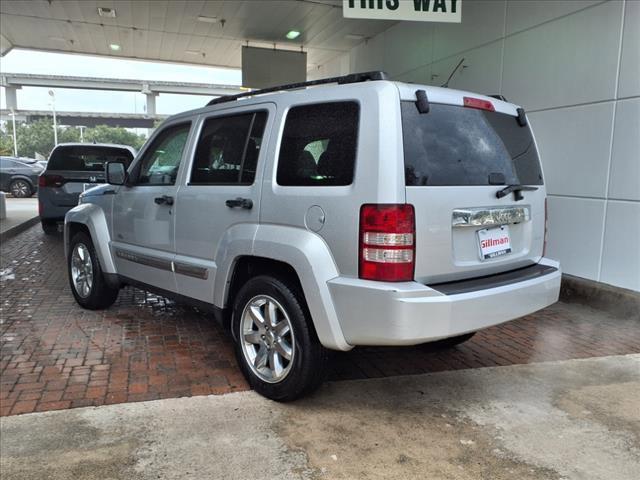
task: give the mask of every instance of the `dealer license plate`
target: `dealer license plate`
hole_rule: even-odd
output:
[[[499,227],[487,229],[484,229],[477,231],[480,251],[480,258],[484,260],[508,254],[512,252],[509,230],[507,224]]]

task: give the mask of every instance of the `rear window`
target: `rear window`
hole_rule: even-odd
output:
[[[55,149],[52,153],[47,165],[47,170],[98,171],[103,171],[106,162],[117,161],[124,162],[127,168],[134,157],[129,150],[115,147],[81,146],[63,146]]]
[[[529,126],[521,127],[515,117],[505,114],[476,109],[440,104],[431,104],[429,113],[420,114],[414,102],[404,101],[402,105],[402,117],[406,186],[488,185],[490,174],[502,174],[506,184],[542,185],[543,181],[538,157]]]

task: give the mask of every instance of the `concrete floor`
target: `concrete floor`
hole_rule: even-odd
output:
[[[315,396],[293,404],[276,404],[249,392],[215,396],[173,399],[4,417],[0,421],[1,470],[3,479],[182,479],[186,478],[263,479],[523,479],[638,480],[640,466],[640,355],[631,355],[457,371],[389,378],[327,383]]]

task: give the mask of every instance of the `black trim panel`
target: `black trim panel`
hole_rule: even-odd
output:
[[[204,280],[208,279],[208,270],[207,268],[185,263],[178,262],[174,262],[174,269],[175,273],[196,278]]]
[[[537,264],[535,265],[526,267],[498,274],[458,281],[427,285],[445,295],[453,295],[465,293],[504,286],[541,277],[557,271],[557,268],[547,265]]]
[[[116,256],[125,260],[151,267],[169,271],[173,271],[172,265],[171,261],[155,257],[133,253],[132,252],[118,249],[116,251]]]

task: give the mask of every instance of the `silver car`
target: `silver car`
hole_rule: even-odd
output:
[[[442,339],[451,346],[469,338],[478,330],[529,314],[557,301],[561,275],[558,263],[545,257],[546,229],[546,193],[535,141],[523,109],[506,101],[468,92],[388,81],[380,71],[281,87],[212,100],[206,107],[171,117],[160,126],[128,169],[124,163],[107,163],[107,185],[86,191],[65,219],[65,244],[71,289],[79,305],[90,309],[109,308],[122,285],[133,285],[188,302],[209,311],[231,331],[239,364],[250,385],[263,395],[279,401],[292,400],[312,391],[325,377],[330,349],[344,351],[363,345],[413,345]]]
[[[57,145],[51,153],[45,169],[39,179],[39,211],[42,227],[45,233],[50,234],[57,231],[57,224],[63,221],[66,213],[78,204],[78,197],[84,190],[105,182],[104,166],[107,162],[114,161],[122,162],[128,166],[137,152],[131,146],[110,144],[65,143]]]

